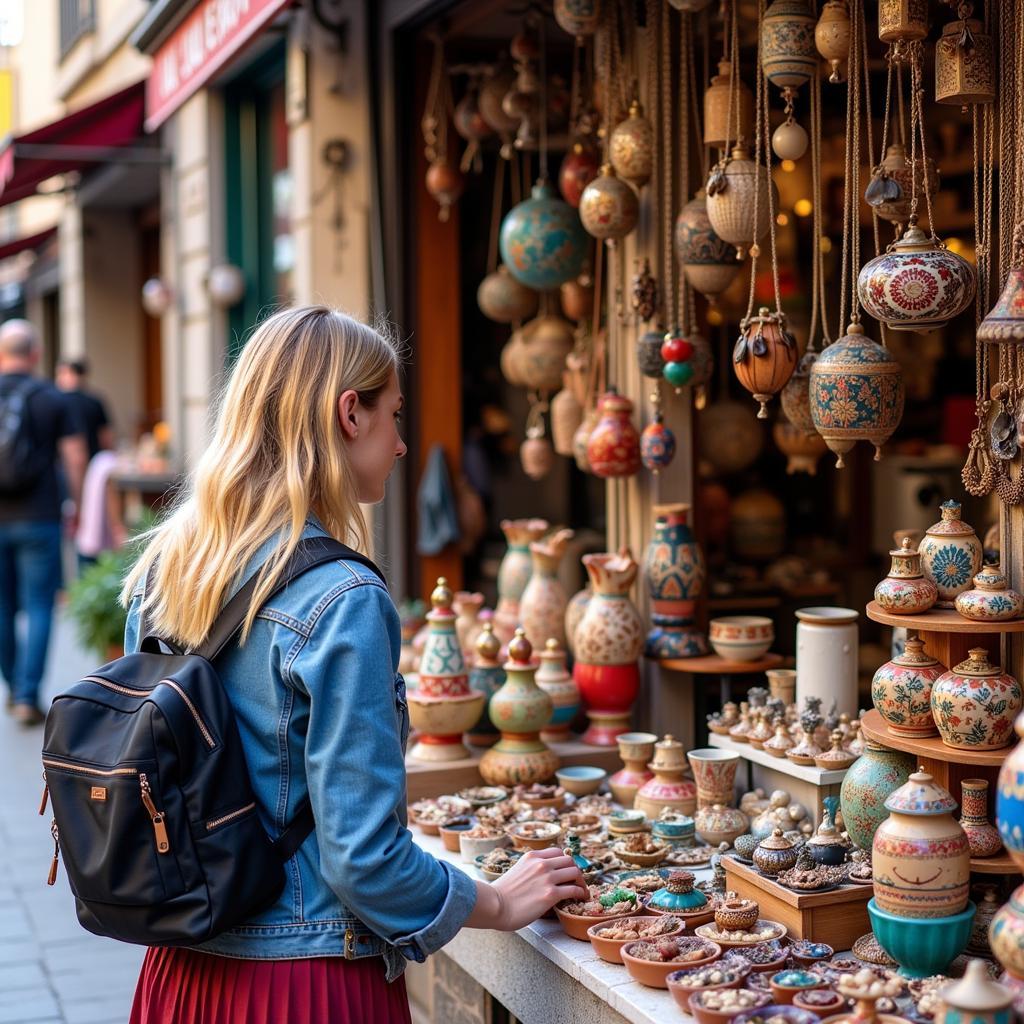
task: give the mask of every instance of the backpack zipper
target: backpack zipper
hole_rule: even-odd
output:
[[[213,820],[206,823],[206,830],[212,830],[223,824],[248,812],[255,808],[255,802],[250,802],[249,804]]]
[[[59,833],[57,824],[55,818],[51,821],[51,833],[54,843],[54,850],[47,880],[48,887],[55,884],[57,875],[59,858]]]
[[[43,763],[52,767],[88,774],[104,776],[135,775],[139,773],[137,768],[131,767],[124,767],[109,769],[103,769],[51,758],[43,757]]]
[[[150,815],[153,825],[157,849],[159,853],[164,854],[170,852],[169,838],[163,813],[158,811],[153,801],[150,787],[146,773],[140,773],[139,777],[142,802]]]

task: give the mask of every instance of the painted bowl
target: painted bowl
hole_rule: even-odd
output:
[[[727,939],[720,936],[718,926],[714,924],[702,925],[695,931],[699,936],[719,944],[725,949],[740,949],[744,947],[758,945],[764,942],[775,941],[785,938],[788,931],[787,926],[780,922],[764,919],[760,919],[750,927],[751,937],[746,940],[738,938]],[[753,933],[770,930],[772,934],[768,936],[755,937]]]
[[[650,853],[631,852],[624,849],[625,841],[621,841],[612,845],[612,852],[623,861],[641,867],[653,867],[661,863],[668,855],[670,849],[669,845],[663,845],[661,849]]]
[[[717,943],[697,940],[692,937],[686,937],[682,940],[688,944],[701,943],[696,948],[702,949],[706,955],[699,959],[682,964],[678,962],[664,962],[642,959],[631,954],[631,950],[639,944],[635,942],[626,944],[621,950],[622,959],[631,977],[636,981],[650,987],[668,989],[667,976],[682,967],[691,968],[714,962],[722,956],[722,948]]]
[[[475,808],[490,806],[508,798],[508,792],[505,788],[496,786],[477,786],[460,791],[457,795],[468,802]]]
[[[718,656],[731,661],[754,661],[762,657],[770,648],[775,638],[773,621],[769,618],[760,616],[727,616],[710,620],[709,626],[709,639],[712,647]]]
[[[838,993],[825,988],[798,991],[794,996],[792,1005],[797,1008],[811,1012],[821,1017],[840,1013],[845,1010],[847,1004],[845,998]]]
[[[694,818],[683,815],[677,815],[669,819],[656,819],[651,825],[653,834],[657,837],[665,839],[680,839],[694,836],[695,829]]]
[[[513,824],[507,827],[506,833],[511,840],[514,848],[521,851],[532,850],[539,850],[557,846],[562,834],[561,826],[555,823],[526,821]]]
[[[621,949],[627,944],[637,940],[631,939],[619,939],[602,937],[597,933],[606,928],[619,924],[626,924],[632,922],[643,922],[650,923],[656,919],[649,916],[634,916],[624,918],[615,918],[598,922],[589,926],[587,930],[587,935],[595,951],[601,959],[607,962],[622,965],[623,961],[621,955]],[[680,918],[677,927],[663,933],[660,937],[669,937],[681,935],[685,929],[685,925]]]
[[[575,939],[585,942],[590,941],[589,929],[596,924],[607,925],[619,920],[624,920],[628,917],[648,917],[642,903],[638,902],[638,908],[635,913],[619,915],[579,915],[566,912],[556,905],[553,909],[556,916],[566,934]]]
[[[785,1024],[818,1024],[820,1019],[817,1014],[787,1004],[770,1004],[760,1008],[742,1012],[733,1018],[734,1024],[763,1024],[771,1018]]]
[[[770,977],[770,986],[771,992],[777,1004],[791,1004],[796,993],[829,986],[827,981],[820,975],[808,970],[799,968],[780,971]]]
[[[439,829],[439,834],[445,848],[451,852],[460,852],[460,838],[461,834],[471,829],[477,823],[474,818],[465,816],[450,819],[444,822]]]
[[[713,994],[709,1000],[707,991],[698,991],[687,995],[684,1000],[677,996],[677,989],[669,982],[669,988],[678,1005],[695,1018],[699,1024],[727,1024],[741,1013],[769,1005],[773,999],[770,993],[751,989],[742,990],[738,998],[749,1003],[748,1007],[716,1008],[706,1004],[721,997]]]
[[[817,963],[828,960],[834,955],[834,949],[829,944],[804,940],[798,940],[790,944],[790,954],[798,965],[805,967],[809,967]]]
[[[518,792],[514,794],[516,799],[522,803],[534,809],[550,807],[560,811],[564,807],[566,794],[563,787],[559,787],[560,791],[549,797],[537,797],[531,796]]]
[[[899,973],[906,977],[916,978],[947,973],[948,966],[965,948],[970,935],[976,908],[974,902],[969,902],[966,909],[957,914],[939,918],[910,918],[898,917],[880,909],[873,897],[867,905],[873,932],[879,944],[900,966]]]
[[[504,833],[491,837],[477,837],[467,836],[464,832],[459,834],[459,849],[463,860],[468,863],[475,863],[477,858],[484,855],[499,847],[506,847],[510,845],[509,837]]]
[[[579,797],[589,795],[598,791],[607,777],[607,771],[599,767],[583,766],[568,766],[556,771],[555,775],[560,786],[573,795]]]
[[[682,997],[675,999],[680,1006],[685,1008],[691,995],[696,992],[726,989],[736,989],[743,985],[750,972],[750,965],[737,959],[731,960],[720,960],[702,967],[687,968],[674,971],[667,978],[668,986],[673,995],[677,993]],[[716,972],[721,980],[716,980],[712,972]]]
[[[729,957],[735,959],[742,958],[750,964],[752,974],[762,975],[773,974],[784,968],[789,960],[789,949],[777,939],[751,947],[729,949]],[[751,958],[758,955],[762,946],[777,954],[770,959],[766,959],[760,962]],[[765,989],[769,988],[766,982]]]

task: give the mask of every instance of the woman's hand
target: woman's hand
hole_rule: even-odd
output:
[[[493,883],[478,883],[478,904],[467,922],[468,926],[510,931],[515,931],[539,918],[558,902],[568,899],[588,899],[589,891],[580,871],[572,859],[559,848],[526,852],[510,870]]]

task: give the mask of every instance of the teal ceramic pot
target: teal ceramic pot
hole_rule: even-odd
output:
[[[840,797],[844,826],[856,846],[864,850],[871,850],[875,831],[880,823],[889,816],[884,801],[898,788],[906,783],[916,766],[913,756],[867,742],[864,753],[848,770],[842,783]]]
[[[695,875],[688,871],[674,871],[669,876],[667,885],[653,894],[647,904],[663,912],[691,913],[704,907],[708,901],[704,893],[694,888]]]
[[[911,918],[899,917],[881,910],[873,897],[868,903],[868,911],[875,937],[884,950],[900,965],[899,973],[905,977],[920,978],[946,973],[950,964],[965,948],[970,935],[976,908],[970,901],[965,910],[957,914],[939,918]]]
[[[686,816],[680,816],[675,820],[668,821],[656,820],[652,822],[652,834],[655,839],[668,842],[675,846],[693,846],[695,839],[695,826],[694,819]]]
[[[1000,770],[996,790],[996,822],[1005,847],[1019,870],[1024,870],[1024,742],[1019,742],[1005,760]],[[1018,737],[1024,741],[1024,713],[1015,720],[1014,728]]]

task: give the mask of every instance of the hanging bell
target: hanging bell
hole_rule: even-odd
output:
[[[1003,289],[995,304],[985,317],[977,329],[976,336],[978,340],[986,343],[1017,342],[1024,341],[1024,266],[1018,265],[1010,269]]]
[[[879,37],[882,42],[890,43],[907,42],[924,39],[929,31],[928,0],[885,0],[879,4]]]
[[[767,419],[767,402],[782,389],[792,375],[796,366],[797,350],[795,341],[785,328],[780,314],[770,312],[767,307],[761,307],[757,316],[750,318],[743,327],[733,351],[733,367],[738,380],[760,404],[757,418]]]
[[[610,164],[605,164],[601,170],[601,174],[584,189],[579,205],[579,218],[586,232],[598,239],[613,241],[624,237],[635,229],[639,214],[639,205],[637,195],[630,186],[618,178]]]
[[[735,147],[730,160],[712,171],[707,187],[707,212],[711,227],[719,238],[736,246],[738,259],[743,259],[746,249],[766,235],[770,227],[769,187],[773,192],[773,207],[778,208],[778,191],[767,167],[750,159],[746,148]]]
[[[788,90],[800,89],[817,72],[818,58],[815,47],[815,18],[804,0],[774,0],[764,13],[761,29],[760,56],[763,72],[770,82],[781,89]]]
[[[676,453],[676,441],[673,431],[665,425],[663,416],[659,409],[655,414],[653,421],[645,427],[641,434],[640,443],[641,462],[654,476],[671,463]]]
[[[842,81],[841,68],[849,55],[851,32],[850,14],[846,0],[828,0],[823,9],[815,28],[815,44],[819,54],[828,61],[831,69],[829,80],[832,84]]]
[[[982,23],[975,19],[966,18],[945,24],[941,38],[936,42],[935,59],[935,78],[936,102],[964,106],[994,102],[996,94],[995,57],[992,37],[984,33]]]
[[[593,35],[597,29],[601,19],[601,0],[555,0],[553,11],[556,22],[564,31],[575,37],[578,45],[583,45],[584,41],[583,37]]]
[[[634,98],[629,109],[629,116],[615,127],[610,138],[609,149],[610,161],[618,176],[639,189],[649,181],[653,170],[654,136],[652,124],[645,116],[640,102]]]
[[[706,193],[702,187],[691,201],[685,205],[676,220],[674,241],[676,253],[688,283],[713,303],[721,293],[727,289],[740,271],[735,247],[719,238],[712,228],[708,217]]]
[[[865,200],[880,218],[898,224],[907,224],[911,215],[911,201],[914,189],[914,179],[913,166],[906,156],[905,146],[901,143],[893,143],[887,147],[885,158],[874,171],[865,192]],[[927,189],[933,195],[937,192],[939,180],[939,171],[930,156],[926,161],[917,160],[916,190],[919,197],[925,192],[925,166],[927,169]]]
[[[703,140],[705,145],[722,150],[731,144],[745,143],[749,145],[753,141],[754,97],[748,86],[740,79],[734,83],[731,61],[721,60],[718,65],[719,73],[713,77],[704,97],[704,121]],[[739,123],[737,132],[737,114]]]

